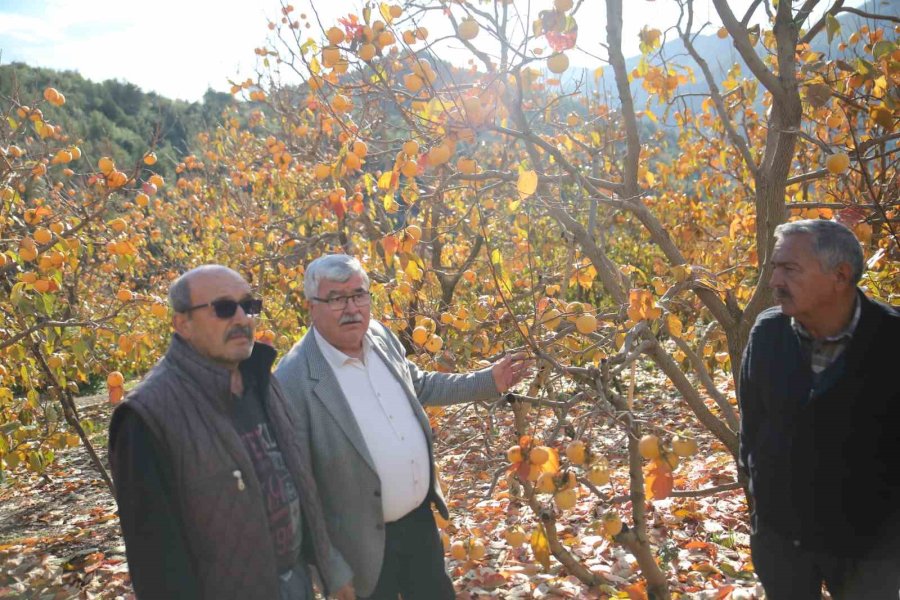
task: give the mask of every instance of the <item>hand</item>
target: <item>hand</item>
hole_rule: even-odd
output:
[[[517,384],[527,376],[533,364],[533,360],[529,359],[526,353],[517,353],[512,355],[508,355],[493,364],[491,368],[495,384],[498,392],[502,394]]]
[[[336,592],[334,597],[338,600],[356,600],[355,590],[350,582],[341,588]]]

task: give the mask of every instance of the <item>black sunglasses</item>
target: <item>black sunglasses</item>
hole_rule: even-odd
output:
[[[249,298],[239,301],[228,299],[219,299],[206,303],[190,307],[183,311],[185,313],[204,307],[211,306],[218,318],[223,319],[233,318],[239,305],[247,316],[255,316],[260,314],[262,310],[262,299]]]

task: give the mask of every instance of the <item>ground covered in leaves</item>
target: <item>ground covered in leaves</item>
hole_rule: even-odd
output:
[[[448,556],[448,566],[461,598],[647,598],[634,560],[611,540],[589,526],[607,510],[616,510],[630,523],[625,444],[621,430],[592,419],[582,438],[608,458],[614,476],[610,485],[600,488],[600,498],[581,485],[575,509],[557,515],[557,530],[565,545],[594,573],[601,575],[606,584],[589,589],[553,559],[548,570],[540,565],[527,543],[513,549],[503,535],[509,526],[519,524],[530,535],[534,522],[531,509],[507,481],[506,449],[515,442],[511,411],[504,403],[452,406],[435,419],[439,426],[436,451],[451,508],[451,521],[445,530],[451,541],[480,539],[487,549],[483,559],[458,561]],[[132,598],[115,503],[81,447],[62,452],[46,477],[22,475],[7,479],[0,488],[0,598]],[[692,498],[676,495],[735,481],[734,463],[722,446],[692,428],[700,443],[700,453],[678,465],[675,482],[676,496],[650,503],[651,536],[676,598],[761,598],[750,561],[747,510],[741,489]],[[663,430],[684,432],[686,424],[678,421],[674,398],[642,399],[639,385],[634,404],[639,414],[653,415],[653,424]],[[111,408],[101,397],[83,401],[82,415],[96,424],[92,439],[105,458],[105,431]],[[557,434],[543,442],[563,449],[568,438],[552,411],[533,410],[530,419],[538,435]],[[568,421],[579,426],[587,414],[569,413]]]

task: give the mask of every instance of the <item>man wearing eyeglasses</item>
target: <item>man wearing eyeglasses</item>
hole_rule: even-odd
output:
[[[430,507],[433,503],[446,519],[449,514],[433,467],[432,430],[422,405],[444,405],[495,397],[523,379],[531,364],[520,356],[510,356],[481,371],[465,374],[426,373],[406,358],[402,344],[385,326],[370,318],[369,278],[357,259],[344,255],[326,255],[315,260],[306,268],[304,285],[313,327],[280,363],[275,372],[289,398],[299,407],[302,438],[309,438],[313,467],[323,505],[330,539],[353,571],[353,585],[359,597],[382,600],[451,600],[456,596],[445,569],[443,549]]]
[[[169,296],[175,333],[165,356],[112,415],[109,452],[132,583],[138,599],[224,599],[311,600],[313,595],[307,563],[315,563],[327,589],[343,600],[353,599],[350,569],[330,544],[304,440],[300,439],[297,415],[270,374],[276,351],[268,345],[254,343],[255,318],[262,310],[262,301],[253,297],[248,283],[235,271],[219,265],[203,265],[184,274],[171,285]]]

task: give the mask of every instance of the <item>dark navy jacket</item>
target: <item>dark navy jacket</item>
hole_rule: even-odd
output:
[[[739,394],[742,416],[740,457],[743,470],[750,476],[754,507],[754,528],[762,524],[798,542],[803,547],[835,555],[859,558],[900,554],[900,310],[871,300],[860,292],[861,318],[848,347],[821,376],[818,386],[814,386],[809,354],[803,350],[789,318],[776,306],[759,314],[743,358]]]

